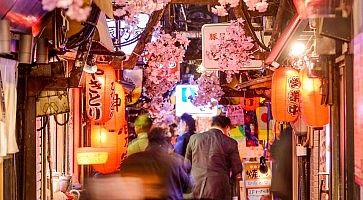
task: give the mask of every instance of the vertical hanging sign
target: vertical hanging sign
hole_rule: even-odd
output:
[[[287,112],[292,116],[297,116],[299,113],[300,91],[300,81],[299,76],[291,76],[288,80],[288,102],[288,108]]]
[[[92,74],[87,74],[86,79],[86,103],[87,115],[90,120],[96,123],[102,123],[106,122],[112,118],[114,109],[113,100],[114,100],[115,90],[114,82],[116,78],[114,71],[111,66],[105,65],[97,65],[98,68],[96,73]]]
[[[202,63],[205,69],[212,70],[219,70],[220,68],[217,60],[210,58],[207,56],[207,52],[209,52],[212,48],[214,46],[219,44],[219,39],[225,35],[227,31],[226,30],[230,23],[226,23],[222,24],[220,23],[218,24],[206,24],[202,26]]]

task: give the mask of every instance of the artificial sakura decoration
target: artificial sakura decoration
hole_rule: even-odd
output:
[[[175,114],[175,105],[171,104],[169,100],[165,99],[161,96],[152,99],[151,102],[145,103],[143,107],[148,110],[148,111],[150,115],[153,119],[153,124],[159,126],[163,127],[167,127],[171,124],[176,122]]]
[[[146,79],[145,84],[146,94],[151,100],[150,102],[146,103],[144,107],[146,108],[157,123],[169,124],[173,123],[173,116],[175,116],[175,107],[169,103],[169,99],[166,93],[172,90],[177,82],[179,81],[179,72],[177,68],[184,58],[185,50],[189,43],[188,38],[179,33],[173,35],[161,33],[155,41],[148,43],[145,47],[145,56],[147,63],[146,69],[144,70]]]
[[[224,93],[220,85],[220,81],[218,75],[216,71],[205,71],[196,81],[197,87],[198,85],[198,90],[197,94],[193,100],[192,99],[192,103],[196,106],[206,106],[210,105],[212,107],[216,106],[216,102],[218,102],[224,94]]]
[[[172,0],[116,0],[115,3],[116,7],[119,7],[114,11],[114,15],[119,17],[123,17],[126,22],[130,25],[134,25],[138,23],[137,16],[137,15],[141,13],[150,15],[154,12],[162,9]]]
[[[219,38],[218,44],[210,46],[212,50],[205,52],[209,59],[213,59],[218,61],[219,70],[224,71],[227,75],[227,79],[226,79],[228,83],[232,81],[232,74],[237,73],[244,65],[248,64],[253,57],[253,53],[252,49],[254,46],[252,38],[245,35],[244,26],[244,20],[241,18],[238,19],[233,21],[232,20],[230,25],[226,28],[226,34]]]
[[[91,6],[83,6],[85,1],[81,0],[42,0],[42,7],[44,10],[51,11],[55,9],[56,8],[61,8],[66,9],[66,14],[70,19],[78,21],[85,21],[89,15],[91,10]]]
[[[261,12],[266,12],[269,4],[268,5],[267,0],[244,0],[244,1],[246,4],[248,8],[248,10],[254,11],[258,10],[256,11],[263,13]]]
[[[217,15],[220,16],[224,16],[228,15],[227,9],[230,8],[237,7],[239,3],[239,0],[218,0],[218,1],[220,5],[216,5],[215,7],[212,7],[212,12]]]
[[[147,77],[145,86],[146,88],[147,94],[150,98],[154,98],[156,96],[161,96],[173,87],[179,80],[179,75],[175,69],[182,61],[185,53],[185,50],[189,44],[189,40],[183,34],[177,33],[173,36],[169,34],[161,33],[156,41],[146,44],[145,48],[146,52],[145,57],[147,61],[147,68],[145,69],[146,77]]]

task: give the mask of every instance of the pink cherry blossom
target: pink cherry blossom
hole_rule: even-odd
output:
[[[136,16],[141,13],[147,14],[150,15],[155,11],[163,9],[171,0],[135,0],[131,1],[123,0],[116,0],[115,2],[117,6],[121,7],[122,8],[116,10],[114,13],[115,16],[124,17],[125,21],[131,25],[133,26],[137,24],[137,18]]]
[[[85,8],[80,7],[77,5],[71,5],[66,12],[66,15],[71,19],[78,21],[85,21],[87,18],[91,10],[91,7],[83,7]]]
[[[91,10],[92,9],[88,6],[83,6],[83,0],[42,0],[42,6],[44,10],[51,11],[55,9],[56,8],[61,8],[66,9],[66,14],[70,19],[80,21],[85,21],[87,18]]]
[[[146,52],[145,57],[147,61],[147,67],[145,70],[145,87],[147,96],[152,100],[144,106],[153,117],[163,122],[170,121],[170,115],[175,115],[173,106],[169,105],[168,100],[163,98],[163,95],[174,88],[176,83],[179,82],[178,71],[174,72],[173,70],[178,64],[182,62],[185,52],[185,48],[189,45],[189,40],[183,35],[178,33],[173,35],[161,33],[158,37],[156,41],[148,43],[145,48]]]
[[[207,56],[211,59],[217,60],[221,71],[225,71],[227,75],[227,82],[229,82],[233,79],[231,77],[233,73],[238,72],[244,65],[248,64],[253,56],[252,51],[253,46],[254,46],[252,38],[245,35],[244,27],[244,23],[243,19],[238,19],[235,21],[231,21],[231,23],[226,30],[225,37],[219,38],[218,45],[211,46],[211,50],[207,52]]]
[[[144,106],[145,110],[146,108],[153,119],[154,117],[153,124],[157,126],[167,127],[171,124],[176,122],[175,113],[175,106],[171,104],[168,100],[166,100],[161,97],[158,97],[153,99],[151,103],[146,103]]]
[[[228,15],[228,13],[225,8],[224,6],[218,6],[218,5],[214,7],[213,6],[212,11],[213,13],[219,16],[224,16]]]
[[[56,5],[57,8],[65,8],[65,9],[72,5],[73,1],[74,0],[58,0],[57,4]]]
[[[50,11],[54,10],[57,6],[58,0],[42,0],[42,8],[45,10]]]
[[[258,10],[260,12],[266,12],[268,7],[268,2],[267,4],[266,0],[261,1],[263,2],[258,2],[256,5],[256,10]]]
[[[265,0],[244,0],[244,1],[246,4],[248,8],[248,10],[254,11],[256,10],[260,12],[264,12],[267,11],[268,5],[267,1]]]
[[[216,5],[216,6],[212,8],[212,12],[217,15],[220,16],[224,16],[228,15],[227,8],[231,8],[235,7],[239,5],[239,0],[218,0],[218,1],[220,5]]]
[[[224,94],[224,93],[221,87],[220,88],[219,78],[217,74],[217,72],[207,71],[206,70],[196,81],[197,86],[198,84],[198,90],[197,95],[193,101],[192,101],[194,105],[199,106],[205,106],[209,105],[213,107],[215,105],[210,103],[212,100],[219,101]]]

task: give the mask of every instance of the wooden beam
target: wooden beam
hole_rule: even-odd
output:
[[[282,23],[284,19],[285,13],[286,8],[287,0],[281,0],[279,4],[279,5],[276,16],[274,21],[272,34],[271,37],[270,42],[270,46],[274,46],[275,42],[277,41],[278,37],[280,34],[282,30]]]
[[[185,4],[202,5],[214,5],[218,4],[218,0],[172,0],[171,3],[176,4]]]
[[[23,188],[24,196],[24,200],[32,200],[36,199],[36,180],[37,180],[35,167],[37,166],[36,159],[36,140],[35,142],[36,136],[35,137],[36,129],[36,121],[35,123],[36,115],[36,97],[27,96],[25,108],[25,118],[23,122],[24,124],[23,130],[24,136],[23,134],[24,146],[24,171],[23,182],[26,188]]]
[[[144,50],[146,44],[151,41],[152,35],[154,31],[154,28],[161,19],[163,15],[164,9],[157,11],[152,14],[148,22],[146,27],[141,35],[139,40],[136,46],[133,51],[128,60],[124,61],[123,66],[124,69],[131,69],[136,65],[137,61]]]
[[[270,51],[270,49],[263,44],[261,42],[256,35],[253,29],[250,19],[248,19],[243,7],[242,2],[241,0],[239,4],[239,5],[233,8],[232,7],[232,11],[236,18],[243,18],[241,19],[245,20],[245,24],[244,28],[247,36],[251,36],[255,43],[257,43],[257,45],[267,51]]]

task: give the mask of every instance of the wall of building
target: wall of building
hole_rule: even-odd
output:
[[[354,36],[353,42],[354,56],[354,104],[354,142],[355,140],[354,149],[354,162],[355,178],[355,183],[359,185],[361,190],[360,195],[360,199],[363,199],[363,148],[361,147],[363,139],[363,16],[362,12],[363,8],[363,0],[354,1],[353,10]]]

